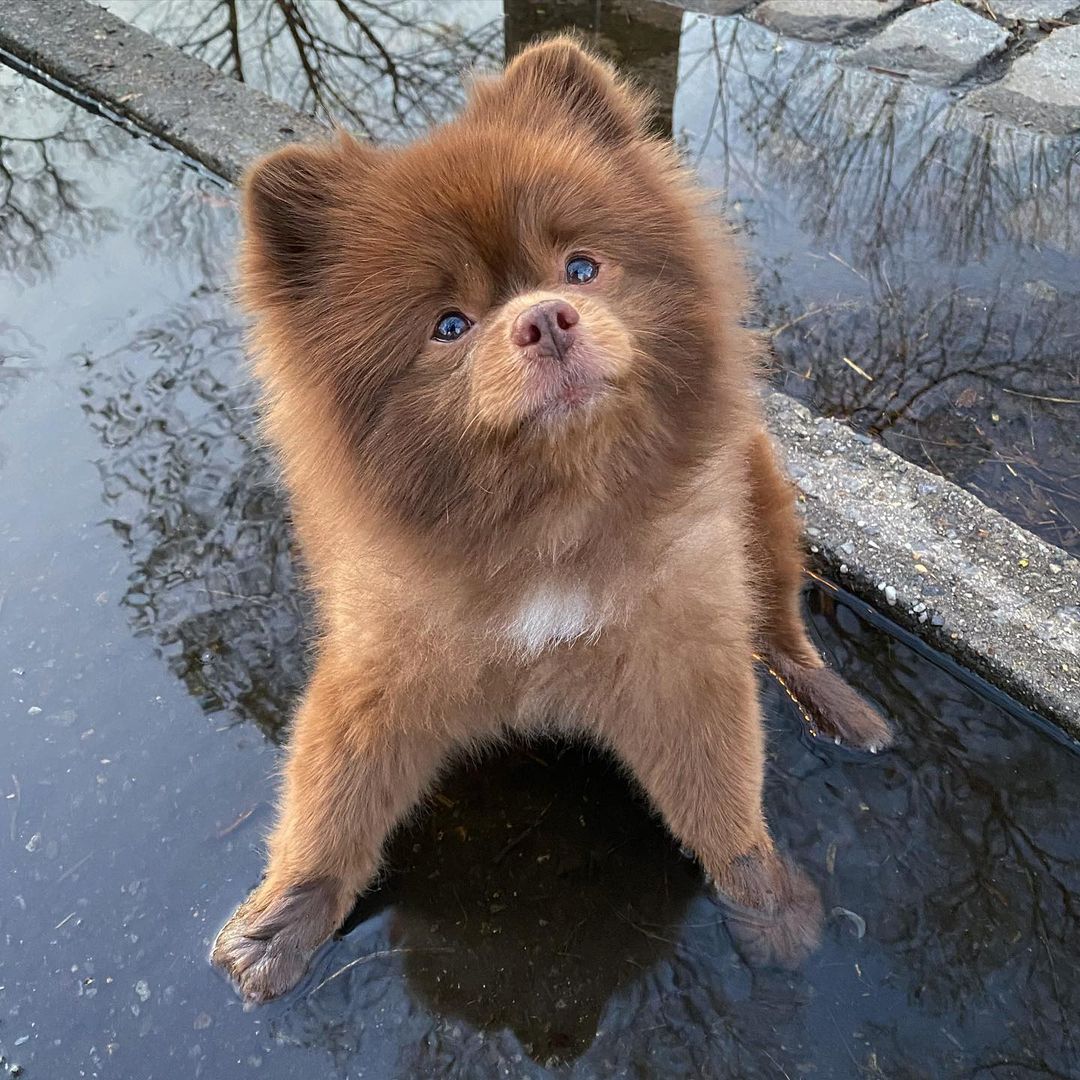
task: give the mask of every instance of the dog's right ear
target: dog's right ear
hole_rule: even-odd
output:
[[[560,35],[527,47],[510,62],[501,76],[476,79],[470,95],[470,111],[475,115],[492,115],[517,121],[524,131],[535,125],[563,128],[569,123],[579,125],[610,147],[622,146],[647,136],[650,107],[649,97],[620,77],[611,65],[587,49],[574,36]]]
[[[373,164],[378,152],[342,133],[336,142],[310,145],[291,144],[256,161],[242,178],[242,208],[245,231],[245,268],[249,289],[257,290],[264,299],[301,299],[313,289],[333,253],[332,238],[336,233],[335,220],[345,189],[360,180]]]

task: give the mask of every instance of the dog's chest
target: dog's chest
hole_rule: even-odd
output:
[[[519,651],[528,655],[536,655],[552,647],[573,642],[583,637],[598,634],[602,628],[603,621],[587,591],[581,586],[545,583],[533,587],[525,593],[501,629],[501,635]]]

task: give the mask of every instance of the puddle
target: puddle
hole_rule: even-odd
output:
[[[409,0],[394,7],[374,0],[239,0],[106,0],[116,14],[298,106],[386,139],[400,140],[453,111],[462,96],[457,73],[472,65],[491,66],[538,34],[574,25],[656,92],[660,126],[671,132],[708,183],[726,192],[733,218],[745,235],[761,290],[757,318],[774,341],[777,384],[819,410],[874,433],[900,454],[953,480],[1048,541],[1080,554],[1080,368],[1080,221],[1074,189],[1080,184],[1080,137],[1051,138],[973,114],[947,93],[841,66],[832,48],[786,40],[743,18],[707,18],[652,0]]]
[[[205,961],[212,934],[259,875],[282,721],[303,679],[306,636],[281,503],[253,437],[253,398],[225,288],[237,215],[230,195],[178,161],[0,68],[3,164],[10,174],[0,341],[0,705],[6,722],[0,781],[0,1053],[28,1077],[333,1077],[887,1076],[1024,1077],[1077,1075],[1080,1057],[1071,1025],[1080,1005],[1080,826],[1077,752],[1056,733],[966,683],[852,601],[819,588],[808,593],[815,633],[836,664],[892,716],[901,735],[895,752],[866,760],[806,739],[792,704],[769,679],[762,680],[770,734],[769,816],[779,838],[821,884],[830,919],[823,947],[800,974],[750,973],[737,958],[699,877],[608,761],[567,744],[524,746],[448,778],[425,816],[394,842],[386,884],[359,905],[349,934],[325,951],[306,986],[287,1001],[248,1014]]]

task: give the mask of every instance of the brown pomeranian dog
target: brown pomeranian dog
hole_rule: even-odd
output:
[[[265,398],[267,431],[281,462],[321,621],[316,666],[295,721],[265,878],[219,933],[211,957],[251,1001],[266,1001],[291,989],[376,875],[385,838],[422,799],[452,756],[507,733],[559,729],[604,744],[627,766],[679,842],[697,858],[724,904],[735,941],[750,960],[796,964],[818,941],[822,910],[815,886],[776,852],[763,813],[764,735],[756,688],[755,653],[766,658],[823,733],[875,750],[890,741],[887,725],[824,665],[801,623],[799,530],[791,492],[764,431],[756,381],[760,346],[740,323],[748,292],[741,260],[669,144],[649,136],[646,99],[573,41],[559,37],[522,52],[499,77],[477,79],[461,116],[403,149],[377,149],[343,136],[330,145],[290,146],[256,163],[244,184],[243,286]]]

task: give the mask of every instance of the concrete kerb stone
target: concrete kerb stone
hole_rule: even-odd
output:
[[[743,12],[758,0],[693,0],[692,6],[696,12],[713,16],[725,16]],[[681,0],[664,0],[673,6],[682,7]]]
[[[881,67],[899,72],[917,73],[926,81],[951,85],[971,75],[981,64],[1004,49],[1009,41],[1009,35],[1004,29],[953,0],[935,0],[930,4],[912,9],[897,17],[861,47],[848,53],[844,60],[857,65]]]
[[[768,417],[798,489],[814,563],[831,578],[1010,694],[1080,737],[1080,562],[1009,521],[954,484],[899,457],[879,443],[834,420],[818,417],[786,395],[774,392],[765,399]]]
[[[891,17],[903,7],[907,0],[764,0],[749,13],[751,17],[779,33],[814,41],[829,41],[868,29]]]
[[[288,142],[325,137],[327,129],[310,118],[227,76],[136,28],[86,0],[3,0],[0,4],[0,48],[149,131],[229,181],[237,181],[246,163],[260,154]]]
[[[771,392],[766,398],[767,415],[798,487],[814,564],[835,580],[1030,707],[1080,738],[1080,562],[1029,534],[953,484],[914,465],[843,424],[817,417],[786,395]],[[169,47],[84,0],[0,0],[0,48],[82,95],[118,113],[228,180],[235,180],[252,158],[291,140],[325,137],[326,129],[309,118]]]
[[[1007,20],[1035,23],[1045,20],[1058,20],[1076,10],[1080,5],[1079,0],[993,0],[992,9],[996,17]]]
[[[1017,59],[1003,78],[971,95],[967,102],[971,107],[1005,115],[1016,122],[1030,124],[1058,135],[1080,131],[1080,24],[1054,30],[1048,37],[1037,43],[1031,51]]]

